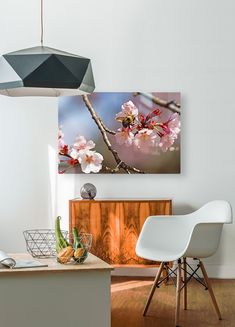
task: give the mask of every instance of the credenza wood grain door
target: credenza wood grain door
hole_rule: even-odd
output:
[[[147,261],[136,256],[135,252],[135,248],[137,240],[143,224],[146,218],[151,215],[172,215],[172,204],[171,200],[69,200],[70,219],[69,226],[71,232],[72,227],[76,226],[80,232],[92,233],[93,237],[91,253],[111,264],[120,265],[156,265],[156,262]]]

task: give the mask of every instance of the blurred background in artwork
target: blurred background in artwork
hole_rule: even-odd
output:
[[[69,146],[74,144],[76,136],[80,135],[84,136],[87,140],[92,140],[96,145],[95,150],[103,155],[104,158],[103,165],[108,167],[115,168],[116,164],[111,153],[104,142],[101,133],[92,118],[83,101],[82,97],[78,96],[72,97],[61,97],[59,100],[59,128],[61,128],[64,134],[64,140]],[[173,145],[168,151],[164,152],[159,149],[148,153],[144,153],[138,150],[134,146],[128,147],[124,145],[118,145],[113,135],[107,134],[113,148],[118,152],[119,156],[124,162],[141,170],[147,173],[154,173],[163,174],[168,173],[175,174],[180,173],[180,133]],[[120,122],[115,120],[115,115],[121,111],[122,104],[131,100],[142,114],[146,115],[155,109],[161,109],[160,121],[166,121],[173,114],[171,110],[157,105],[142,95],[136,95],[130,92],[97,92],[88,96],[91,103],[97,114],[108,128],[115,131],[122,127]],[[180,104],[180,92],[153,92],[148,94],[150,94],[168,102],[174,101],[176,103]],[[82,173],[80,165],[67,170],[66,173]],[[108,173],[104,168],[98,173]],[[117,173],[125,173],[122,170]]]

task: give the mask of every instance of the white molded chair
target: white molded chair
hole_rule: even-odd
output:
[[[192,277],[201,283],[208,289],[214,305],[218,318],[222,319],[209,279],[204,266],[200,259],[208,257],[214,254],[218,247],[222,230],[223,224],[227,224],[232,223],[232,209],[230,203],[220,200],[216,201],[212,201],[206,204],[198,210],[190,214],[184,215],[166,216],[162,217],[158,216],[152,216],[148,217],[143,226],[136,245],[136,252],[138,256],[147,259],[161,262],[160,266],[148,298],[143,314],[145,316],[154,293],[155,289],[162,283],[161,274],[165,268],[169,272],[168,277],[173,274],[177,277],[176,290],[176,300],[175,325],[179,327],[180,293],[184,289],[184,309],[187,310],[187,284]],[[188,263],[186,258],[193,258],[199,260],[197,268],[193,269]],[[199,278],[195,278],[195,276],[199,277],[197,272],[200,267],[204,278],[204,284]],[[177,259],[177,265],[174,270],[169,266],[169,262],[175,261]],[[187,268],[193,271],[188,273]],[[183,272],[183,281],[181,276]]]

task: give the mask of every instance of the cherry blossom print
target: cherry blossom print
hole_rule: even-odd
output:
[[[160,142],[159,141],[158,146],[163,150],[161,151],[165,152],[170,148],[171,148],[175,141],[175,138],[173,134],[165,134],[165,135],[161,137]]]
[[[84,173],[89,173],[94,172],[92,173],[97,173],[102,169],[102,165],[103,157],[101,154],[94,151],[86,151],[81,154],[79,158],[79,163],[81,164],[81,168]]]
[[[156,133],[151,129],[146,129],[146,128],[141,130],[135,135],[134,142],[135,146],[143,152],[148,154],[155,145],[155,141],[157,137]]]
[[[87,141],[86,140],[84,136],[77,136],[75,142],[73,146],[73,148],[80,152],[83,151],[85,151],[93,149],[95,147],[95,143],[91,140]]]
[[[121,128],[123,129],[118,129],[118,130],[115,135],[116,142],[120,145],[124,145],[123,144],[129,147],[130,146],[132,145],[134,137],[134,135],[130,130],[129,128]]]
[[[123,124],[124,127],[128,127],[128,126],[133,124],[135,120],[135,119],[138,115],[138,110],[137,108],[132,101],[127,101],[129,102],[124,103],[121,108],[122,108],[122,111],[117,114],[116,113],[115,119]]]
[[[80,120],[76,121],[66,118],[66,107],[63,113],[58,135],[59,173],[75,173],[82,172],[86,174],[93,173],[145,173],[179,171],[180,163],[180,142],[179,138],[181,129],[180,115],[181,111],[181,105],[174,100],[180,99],[178,94],[147,93],[140,92],[132,93],[128,92],[128,96],[119,93],[114,98],[114,106],[112,107],[113,95],[109,95],[105,92],[105,97],[102,101],[102,93],[82,96],[81,100],[77,100],[80,106],[78,111],[74,117]],[[67,125],[65,136],[62,128],[66,122]],[[86,122],[88,112],[92,123]],[[169,161],[177,164],[171,164],[165,168]],[[90,98],[94,100],[95,106],[90,102]],[[85,114],[82,109],[88,110]],[[120,107],[120,111],[115,109]],[[108,102],[101,102],[106,101],[107,96]]]

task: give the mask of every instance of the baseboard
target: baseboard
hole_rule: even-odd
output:
[[[228,279],[235,279],[235,265],[223,265],[209,264],[205,264],[208,276],[211,278]]]
[[[226,279],[235,279],[235,265],[228,265],[208,264],[204,263],[205,266],[209,277],[211,278]],[[113,272],[112,273],[113,276],[126,276],[147,277],[154,277],[156,274],[158,268],[132,268],[134,267],[126,268],[128,267],[123,268],[119,267],[120,268],[115,268]],[[193,267],[197,266],[196,265],[193,261],[189,264]]]
[[[124,267],[126,268],[117,267],[119,268],[115,268],[113,272],[112,270],[112,276],[128,276],[145,277],[150,277],[155,276],[158,268],[136,268],[130,267],[131,268]]]

